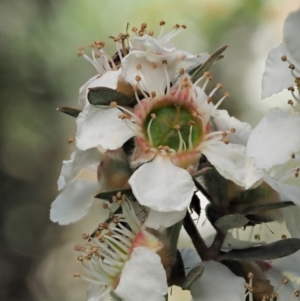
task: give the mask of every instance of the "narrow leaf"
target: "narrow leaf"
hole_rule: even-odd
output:
[[[70,116],[77,118],[78,116],[81,112],[80,110],[74,108],[68,107],[60,107],[56,109],[58,110],[56,111],[62,112]]]
[[[223,232],[227,232],[227,231],[235,228],[239,228],[245,226],[249,221],[247,218],[240,214],[229,214],[231,215],[226,215],[222,217],[215,222],[215,226],[220,230]]]
[[[283,202],[271,203],[267,204],[263,204],[255,206],[248,208],[241,212],[241,214],[245,215],[257,213],[257,212],[271,210],[283,208],[296,205],[293,202],[289,201],[285,201]]]
[[[294,238],[290,238],[278,241],[268,244],[264,246],[260,246],[239,250],[232,250],[226,253],[221,254],[217,258],[218,261],[226,259],[242,261],[268,260],[280,258],[287,256],[296,252],[300,249],[300,239]]]
[[[171,258],[175,258],[177,253],[177,248],[178,240],[180,232],[183,222],[182,220],[171,227],[167,229],[168,237],[169,235],[170,251],[170,255],[173,257]]]
[[[106,87],[96,87],[94,88],[90,88],[88,94],[88,101],[93,105],[104,105],[109,106],[111,102],[116,102],[118,105],[123,106],[133,106],[137,103],[135,97],[129,96],[123,93],[117,91],[113,89]]]
[[[197,81],[203,74],[205,72],[210,69],[211,66],[218,60],[219,60],[221,54],[225,51],[228,46],[226,45],[216,51],[201,65],[195,70],[196,69],[192,69],[189,73],[191,76],[191,80],[193,83]]]
[[[192,284],[201,277],[204,271],[204,266],[199,265],[194,267],[193,267],[186,276],[184,281],[181,287],[184,290],[189,290]]]

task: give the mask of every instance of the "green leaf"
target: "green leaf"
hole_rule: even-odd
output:
[[[201,277],[204,271],[204,266],[199,265],[194,267],[193,267],[186,276],[184,281],[182,284],[181,288],[184,290],[189,290],[192,284]]]
[[[229,214],[231,215],[226,215],[222,217],[215,222],[215,226],[220,230],[223,232],[227,232],[227,231],[235,228],[239,228],[245,226],[249,221],[246,217],[240,214]]]
[[[58,110],[56,111],[62,112],[70,116],[77,118],[78,116],[81,112],[80,110],[74,108],[68,107],[60,107],[56,109]]]
[[[217,258],[218,261],[226,259],[242,261],[268,260],[280,258],[287,256],[296,252],[300,249],[300,239],[294,238],[289,238],[283,240],[277,241],[264,246],[255,247],[239,250],[232,250],[226,253],[221,254]]]
[[[171,227],[167,229],[167,232],[169,237],[170,247],[170,251],[172,258],[176,258],[178,240],[180,232],[183,222],[182,220]]]
[[[216,61],[220,59],[220,55],[225,51],[228,46],[226,45],[225,45],[213,53],[203,64],[198,67],[196,67],[193,69],[189,71],[189,73],[191,76],[191,80],[193,83],[197,81],[202,75],[203,77],[203,73],[210,69],[210,68]]]
[[[123,106],[133,106],[137,103],[135,97],[126,95],[127,94],[122,93],[110,88],[106,87],[96,87],[94,88],[89,88],[88,96],[88,101],[93,105],[102,105],[109,106],[111,102],[116,102],[118,105]]]
[[[263,211],[271,210],[283,208],[296,205],[293,202],[289,201],[285,201],[283,202],[271,203],[267,204],[263,204],[251,207],[248,208],[242,211],[241,214],[246,215],[250,214],[254,214],[258,212]]]
[[[118,190],[102,192],[94,196],[94,198],[96,198],[106,200],[110,202],[112,202],[112,199],[114,195],[115,197],[117,193],[121,192],[122,196],[124,194],[126,194],[128,198],[133,197],[133,194],[131,189],[120,189]]]

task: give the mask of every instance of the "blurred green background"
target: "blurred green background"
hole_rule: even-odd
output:
[[[269,107],[280,104],[285,107],[285,101],[288,97],[283,94],[271,100],[260,101],[260,83],[268,51],[280,43],[283,22],[288,13],[300,7],[300,0],[184,0],[119,1],[113,0],[2,0],[0,4],[0,52],[1,100],[0,104],[1,124],[0,134],[1,146],[0,168],[1,184],[0,221],[1,225],[0,236],[2,243],[0,250],[0,299],[12,301],[46,300],[53,301],[84,300],[86,283],[72,277],[79,267],[73,247],[75,243],[81,241],[81,233],[91,230],[97,223],[99,209],[96,204],[88,217],[73,225],[61,227],[49,221],[49,208],[57,193],[56,181],[60,172],[61,161],[68,158],[73,149],[66,141],[75,134],[75,122],[72,118],[57,112],[56,107],[63,105],[77,107],[78,88],[96,73],[92,66],[76,56],[78,45],[88,46],[95,39],[105,40],[107,52],[113,54],[116,49],[107,37],[125,31],[127,21],[131,26],[138,26],[144,21],[156,34],[159,30],[158,22],[166,20],[166,29],[171,29],[174,23],[187,24],[187,29],[173,40],[178,47],[195,53],[210,52],[225,44],[229,45],[224,58],[212,69],[215,84],[220,81],[231,96],[223,105],[233,115],[255,125]]]

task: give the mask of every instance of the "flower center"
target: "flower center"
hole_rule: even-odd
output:
[[[151,109],[151,113],[147,115],[144,124],[144,129],[145,135],[148,139],[150,146],[160,149],[161,148],[168,150],[179,152],[193,149],[197,145],[201,142],[203,132],[201,120],[197,117],[197,113],[190,108],[180,103],[176,103],[173,101],[169,104],[161,103]]]

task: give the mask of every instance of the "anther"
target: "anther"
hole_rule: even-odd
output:
[[[78,51],[77,54],[78,57],[82,57],[84,54],[84,52],[82,51]]]
[[[287,102],[289,105],[293,105],[294,104],[292,100],[288,100],[288,102]]]
[[[111,102],[110,105],[110,107],[117,107],[117,103],[115,102]]]
[[[254,239],[256,240],[260,240],[260,234],[255,234]]]
[[[208,104],[212,102],[213,101],[213,97],[209,96],[207,99],[207,102]]]
[[[121,114],[117,116],[119,117],[118,118],[122,120],[128,119],[127,115],[125,114]]]
[[[222,137],[226,137],[227,136],[227,132],[224,131],[221,133]]]
[[[235,128],[231,128],[230,131],[230,133],[235,133],[236,131],[236,129]]]
[[[159,24],[160,26],[164,26],[165,25],[165,21],[160,21]]]
[[[283,234],[281,237],[281,239],[286,239],[287,237],[287,235]]]
[[[175,125],[174,128],[176,130],[180,130],[181,128],[181,126],[179,125]]]
[[[138,74],[135,78],[136,81],[139,82],[141,81],[141,78]]]
[[[294,292],[294,296],[297,297],[299,297],[300,295],[300,291],[298,290]]]
[[[290,91],[294,92],[295,90],[293,86],[291,86],[286,89],[289,91]]]
[[[143,30],[147,28],[147,23],[142,23],[141,26],[142,31]]]
[[[95,53],[95,58],[100,58],[101,57],[100,53]]]
[[[79,272],[77,272],[75,273],[74,274],[75,279],[76,277],[80,277],[80,273]]]
[[[290,64],[289,67],[292,71],[293,70],[295,69],[295,65],[294,64]]]
[[[184,68],[180,68],[178,72],[180,74],[178,75],[183,75],[185,73]]]
[[[75,142],[75,137],[70,138],[68,140],[69,145],[70,144]]]
[[[215,86],[219,89],[222,89],[223,87],[224,86],[220,83],[219,83]]]
[[[247,279],[252,279],[254,277],[253,273],[249,272],[247,276],[249,278]]]
[[[287,57],[288,56],[284,55],[281,57],[281,59],[283,62],[287,61]]]
[[[230,95],[229,92],[225,92],[224,95],[227,99]]]
[[[179,24],[175,24],[173,27],[173,29],[177,29],[181,27],[180,26]]]
[[[188,27],[184,24],[183,24],[180,26],[184,29],[186,29]]]
[[[90,48],[94,48],[95,46],[95,44],[94,43],[90,43],[89,46]]]
[[[293,152],[291,155],[292,160],[293,158],[294,160],[296,156]]]
[[[156,92],[154,91],[152,92],[151,93],[151,97],[154,98],[156,97]]]
[[[188,121],[188,125],[193,126],[195,125],[195,122],[193,120],[189,120],[191,121]]]
[[[154,31],[152,30],[148,32],[149,37],[150,36],[153,36],[154,35]]]
[[[136,85],[132,85],[133,91],[136,92],[138,91],[138,86]]]
[[[133,32],[137,32],[138,30],[138,28],[137,27],[133,27],[132,30]]]
[[[156,69],[157,68],[157,64],[155,63],[151,63],[151,65],[152,69]]]
[[[109,208],[108,204],[103,204],[102,207],[104,209],[108,209]]]
[[[222,140],[225,144],[229,144],[229,140],[230,139],[226,138]]]
[[[141,70],[142,68],[143,67],[139,64],[137,64],[136,67],[137,70]]]
[[[84,259],[83,256],[79,256],[78,255],[77,260],[83,262]]]
[[[154,113],[152,113],[150,114],[151,118],[155,119],[156,118],[156,114]]]
[[[288,283],[289,281],[289,279],[288,278],[284,278],[282,281],[282,282],[284,285]]]
[[[88,238],[89,240],[90,235],[87,233],[83,233],[85,234],[82,234],[83,239],[87,240]]]
[[[163,60],[162,62],[163,64],[167,64],[167,60]]]

